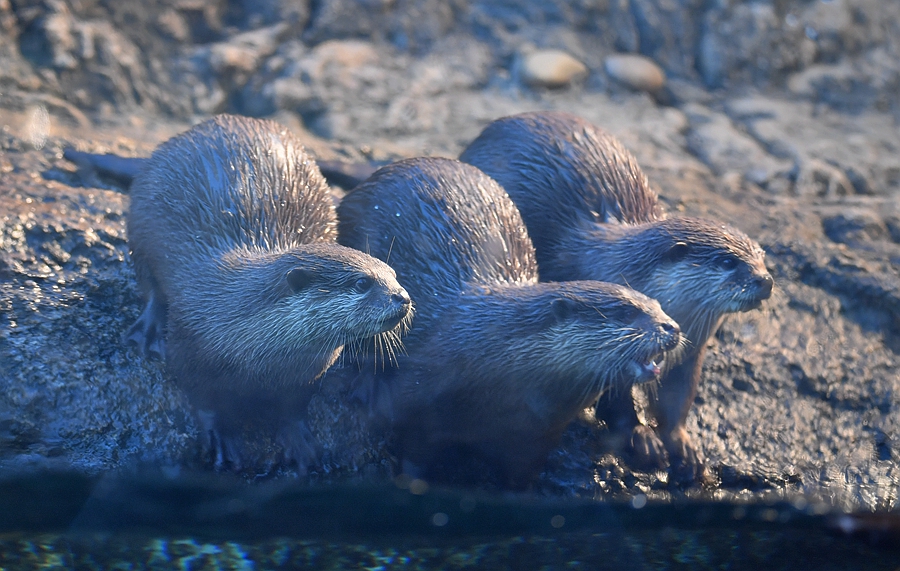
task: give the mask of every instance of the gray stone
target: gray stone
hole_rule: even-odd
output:
[[[571,55],[561,50],[547,49],[549,50],[538,50],[522,55],[518,71],[520,81],[526,85],[537,87],[559,88],[583,79],[588,75],[588,69],[584,64]]]
[[[604,67],[608,75],[622,84],[635,90],[655,93],[662,89],[666,82],[666,77],[664,71],[657,64],[647,57],[635,54],[616,54],[607,57],[604,62]]]

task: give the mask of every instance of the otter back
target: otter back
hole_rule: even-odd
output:
[[[520,215],[514,204],[496,183],[476,168],[449,159],[419,158],[405,160],[382,168],[345,197],[338,208],[340,241],[345,245],[359,249],[389,263],[397,272],[418,308],[415,332],[428,327],[428,320],[446,307],[446,301],[472,285],[524,284],[537,282],[537,267],[534,250]]]
[[[517,211],[496,183],[472,166],[446,159],[411,159],[386,167],[347,195],[339,209],[341,241],[389,261],[418,301],[417,319],[395,370],[364,370],[373,376],[375,407],[394,427],[400,456],[425,476],[444,478],[449,451],[463,451],[462,460],[480,457],[497,469],[501,484],[521,488],[533,478],[568,423],[606,388],[628,388],[633,382],[654,377],[660,371],[653,360],[681,343],[678,326],[662,312],[659,303],[625,287],[597,282],[537,283],[532,247]]]
[[[609,222],[640,223],[665,217],[655,194],[633,155],[614,137],[580,117],[565,112],[534,112],[501,118],[491,122],[460,156],[461,161],[474,165],[496,180],[510,195],[520,210],[539,255],[542,249],[551,246],[558,241],[562,232],[581,222]]]

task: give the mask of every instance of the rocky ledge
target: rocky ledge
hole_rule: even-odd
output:
[[[663,473],[637,473],[598,446],[604,427],[577,422],[551,459],[537,489],[545,493],[583,496],[700,494],[753,499],[811,494],[858,510],[896,508],[900,481],[900,106],[896,88],[900,81],[900,7],[875,0],[758,1],[752,2],[572,1],[505,3],[430,0],[289,2],[172,2],[153,7],[135,2],[0,1],[0,384],[0,471],[70,467],[92,473],[138,466],[196,467],[196,428],[188,402],[158,363],[142,361],[121,337],[140,309],[126,241],[124,218],[129,198],[114,182],[90,176],[62,158],[62,148],[145,156],[161,141],[211,113],[225,111],[277,118],[301,135],[318,158],[363,162],[427,154],[453,157],[493,118],[529,110],[563,108],[612,131],[635,153],[671,213],[727,220],[761,242],[777,290],[761,311],[731,317],[713,340],[688,428],[715,476],[706,486],[680,489]],[[366,440],[334,391],[325,390],[312,405],[313,430],[332,450],[328,474],[386,474],[383,444]]]

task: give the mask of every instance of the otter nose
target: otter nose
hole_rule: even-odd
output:
[[[774,285],[774,281],[771,275],[767,274],[761,277],[756,280],[756,284],[759,292],[759,299],[768,299],[771,295]]]
[[[412,302],[406,290],[401,288],[399,291],[392,294],[391,298],[393,302],[399,305],[408,305]]]
[[[671,322],[664,322],[660,324],[660,329],[665,338],[661,340],[664,350],[670,351],[676,348],[680,342],[681,336],[681,330],[677,323]]]
[[[676,323],[672,322],[672,323],[665,322],[660,325],[661,330],[668,335],[674,335],[680,333],[680,327]]]

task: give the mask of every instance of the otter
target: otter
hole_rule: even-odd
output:
[[[382,168],[344,197],[338,209],[340,243],[366,251],[390,263],[417,303],[416,323],[405,339],[406,354],[398,356],[396,366],[383,371],[365,366],[359,378],[376,386],[370,392],[375,412],[390,423],[405,474],[446,480],[447,457],[484,461],[502,487],[524,488],[534,479],[568,424],[606,389],[624,389],[633,383],[651,380],[660,372],[656,360],[682,343],[678,325],[661,310],[658,302],[626,287],[593,281],[539,284],[534,250],[517,209],[502,188],[478,169],[451,159],[423,158],[405,160]],[[454,474],[459,482],[478,478]]]
[[[503,187],[519,209],[534,243],[541,277],[548,280],[599,280],[625,284],[659,301],[663,310],[682,326],[689,345],[679,357],[670,354],[656,392],[649,396],[649,411],[657,423],[657,432],[639,422],[630,395],[624,393],[599,401],[597,411],[641,467],[664,468],[668,462],[682,479],[694,480],[702,474],[703,465],[685,430],[686,418],[697,391],[707,340],[714,334],[726,314],[753,310],[772,294],[773,280],[765,266],[765,254],[759,245],[739,230],[724,224],[697,218],[666,218],[655,192],[632,154],[617,139],[587,121],[565,112],[532,112],[503,118],[490,123],[460,156],[460,160],[480,168]]]
[[[336,244],[336,214],[327,184],[302,146],[284,127],[269,121],[220,114],[161,144],[133,178],[127,232],[139,288],[147,305],[127,335],[143,355],[163,357],[168,370],[196,406],[217,468],[243,469],[248,451],[241,433],[251,425],[273,430],[287,460],[303,471],[316,461],[315,443],[311,441],[302,417],[316,381],[336,360],[344,347],[380,335],[389,346],[397,343],[412,314],[411,300],[388,265],[361,252]]]

